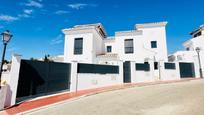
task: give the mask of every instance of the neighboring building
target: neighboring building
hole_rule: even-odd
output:
[[[57,55],[55,56],[47,56],[47,57],[50,61],[59,62],[64,62],[64,55]],[[45,57],[41,58],[35,60],[44,61]]]
[[[165,29],[167,22],[160,22],[156,23],[136,24],[134,30],[127,31],[115,32],[115,36],[109,38],[107,34],[101,23],[94,24],[80,25],[75,26],[72,28],[62,30],[65,35],[64,59],[65,62],[77,61],[83,63],[94,63],[113,64],[119,60],[126,61],[140,61],[142,62],[150,60],[157,61],[166,61],[168,60],[167,56],[166,33]]]
[[[198,47],[201,49],[200,52],[201,67],[203,71],[204,69],[204,50],[203,52],[204,46],[204,25],[201,25],[199,28],[190,33],[190,35],[193,37],[187,41],[183,43],[183,45],[185,49],[185,51],[178,51],[173,54],[169,56],[169,61],[173,61],[188,62],[194,62],[195,66],[195,68],[199,69],[198,55],[196,51],[197,46]]]
[[[51,56],[47,58],[55,62],[64,62],[64,55],[57,55],[55,56]]]

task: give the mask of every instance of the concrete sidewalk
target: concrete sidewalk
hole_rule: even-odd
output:
[[[130,84],[132,83],[117,85],[104,87],[92,89],[79,91],[77,92],[66,92],[59,94],[38,98],[34,100],[24,102],[20,104],[10,108],[8,108],[5,110],[0,112],[0,114],[15,114],[23,112],[34,109],[42,107],[48,105],[65,101],[65,100],[77,98],[77,97],[89,95],[113,90],[126,88],[138,86],[145,86],[150,85],[163,84],[179,82],[189,81],[194,80],[198,80],[196,79],[180,79],[182,80],[165,81],[152,82],[146,83],[140,83]]]

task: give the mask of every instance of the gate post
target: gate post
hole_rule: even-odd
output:
[[[74,62],[71,62],[71,73],[70,77],[71,75],[70,80],[70,92],[77,92],[78,84],[78,78],[77,76],[78,72],[77,74],[78,67],[78,63],[76,61],[72,61]]]
[[[177,75],[176,79],[179,80],[181,79],[180,73],[180,69],[179,62],[175,62],[176,66],[176,75]]]
[[[158,67],[159,71],[159,79],[160,81],[164,79],[166,73],[165,72],[164,62],[165,63],[163,60],[160,60],[159,63],[159,69]]]
[[[14,54],[12,57],[12,62],[10,74],[8,77],[10,77],[7,84],[8,84],[7,93],[6,99],[5,106],[11,106],[16,104],[16,98],[17,92],[18,82],[20,70],[21,59],[21,55]]]
[[[122,84],[123,82],[123,78],[124,80],[123,75],[123,61],[121,59],[119,62],[118,60],[119,72],[119,83]]]

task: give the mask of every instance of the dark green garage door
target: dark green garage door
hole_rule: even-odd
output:
[[[16,100],[17,102],[22,101],[26,99],[49,94],[54,93],[65,90],[69,90],[70,84],[69,85],[70,80],[70,76],[71,64],[65,63],[48,62],[36,61],[25,60],[21,60],[20,72],[19,77],[17,92],[17,98]]]
[[[181,78],[186,78],[195,77],[195,74],[194,63],[190,63],[180,62],[179,61],[180,73]]]

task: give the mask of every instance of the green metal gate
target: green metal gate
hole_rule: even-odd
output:
[[[195,74],[194,63],[191,63],[179,62],[180,74],[181,78],[186,78],[195,77]]]
[[[19,78],[17,90],[17,97],[16,102],[22,101],[27,99],[40,96],[54,93],[59,92],[70,89],[70,78],[71,64],[67,63],[47,62],[37,61],[25,60],[21,60],[21,62]]]
[[[125,61],[123,64],[123,79],[124,83],[130,83],[131,81],[131,65],[130,61]]]

